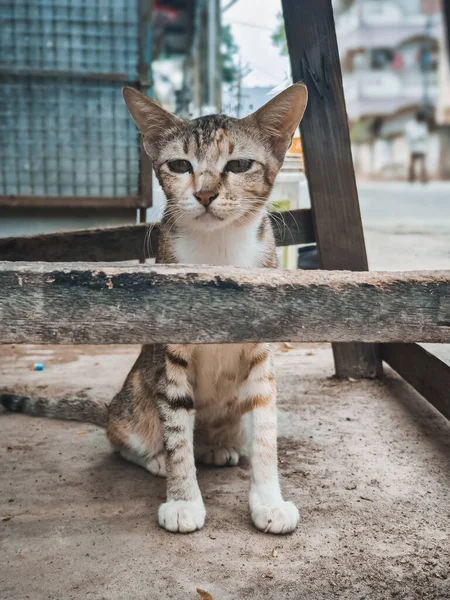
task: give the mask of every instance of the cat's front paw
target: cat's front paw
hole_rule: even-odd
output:
[[[159,525],[165,529],[172,532],[189,533],[200,529],[204,526],[206,514],[205,508],[202,499],[195,501],[186,501],[170,500],[159,506],[158,517]]]
[[[238,451],[234,448],[222,447],[216,447],[218,448],[213,448],[202,454],[199,456],[198,460],[204,464],[208,465],[221,466],[234,466],[238,465],[239,461],[239,455]]]
[[[256,528],[266,533],[279,534],[285,534],[293,532],[297,527],[299,520],[299,512],[296,506],[292,502],[282,501],[272,506],[267,506],[260,504],[250,509],[252,520]]]

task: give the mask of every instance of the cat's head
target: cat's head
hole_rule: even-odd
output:
[[[204,116],[190,121],[179,119],[133,88],[125,87],[123,93],[126,104],[136,124],[143,136],[144,147],[151,160],[168,202],[166,214],[180,225],[191,230],[214,230],[232,223],[245,225],[262,212],[293,135],[300,122],[307,104],[307,88],[302,84],[295,84],[282,92],[250,116],[240,119],[219,115]]]

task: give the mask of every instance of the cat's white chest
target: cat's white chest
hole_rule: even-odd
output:
[[[261,266],[263,250],[257,238],[257,228],[253,225],[252,227],[233,229],[205,234],[198,233],[179,236],[175,239],[174,248],[177,262],[183,264],[197,264],[227,266]]]
[[[185,264],[196,264],[226,266],[257,267],[261,266],[264,250],[257,236],[258,223],[249,226],[204,234],[198,233],[176,237],[174,245],[177,263]],[[227,402],[235,397],[237,392],[237,382],[242,365],[240,359],[243,345],[235,344],[223,345],[200,345],[196,347],[195,354],[196,374],[194,378],[194,390],[196,409],[207,419],[206,414],[212,414]]]

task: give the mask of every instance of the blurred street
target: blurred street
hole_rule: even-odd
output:
[[[378,270],[450,269],[450,182],[434,182],[427,185],[402,183],[382,182],[378,183],[361,183],[358,187],[370,269]]]

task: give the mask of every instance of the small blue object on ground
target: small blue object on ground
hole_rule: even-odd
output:
[[[44,369],[44,365],[41,363],[35,363],[34,366],[34,370],[37,371],[43,371]]]

